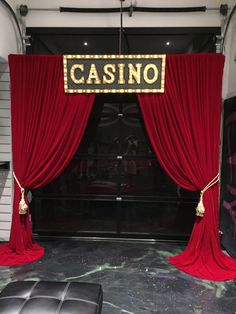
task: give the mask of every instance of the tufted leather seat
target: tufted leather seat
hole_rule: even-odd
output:
[[[37,282],[33,281],[19,281],[10,283],[4,288],[0,294],[0,313],[3,314],[100,314],[102,306],[102,298],[103,298],[101,285],[92,283],[68,282],[55,282],[41,281]]]

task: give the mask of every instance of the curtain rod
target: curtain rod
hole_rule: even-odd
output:
[[[222,15],[226,16],[229,8],[227,4],[221,4],[221,7],[211,7],[207,8],[206,6],[192,7],[139,7],[131,5],[127,7],[123,7],[122,12],[128,12],[130,17],[132,16],[133,12],[142,12],[153,13],[151,12],[160,13],[178,13],[201,12],[205,12],[208,10],[218,10]],[[19,9],[22,16],[26,16],[29,11],[58,11],[62,13],[64,12],[75,13],[120,13],[120,8],[80,8],[70,7],[48,8],[30,8],[26,5],[20,5]]]

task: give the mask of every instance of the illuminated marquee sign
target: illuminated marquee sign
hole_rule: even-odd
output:
[[[64,71],[64,87],[66,93],[158,93],[164,93],[165,66],[166,56],[164,55],[63,55]]]

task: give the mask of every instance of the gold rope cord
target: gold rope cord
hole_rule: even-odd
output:
[[[205,188],[201,190],[200,195],[200,199],[196,209],[196,216],[203,217],[205,212],[205,208],[203,202],[203,200],[204,192],[214,185],[219,181],[219,172],[205,187]]]

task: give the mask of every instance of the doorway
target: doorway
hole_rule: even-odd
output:
[[[35,233],[46,235],[50,234],[59,235],[77,235],[113,237],[172,239],[185,239],[191,231],[194,220],[195,210],[198,196],[196,192],[185,191],[174,183],[164,172],[158,162],[153,152],[145,129],[143,120],[135,94],[109,94],[107,95],[97,95],[84,137],[77,151],[70,164],[58,178],[43,188],[33,191],[32,212],[33,229]]]

